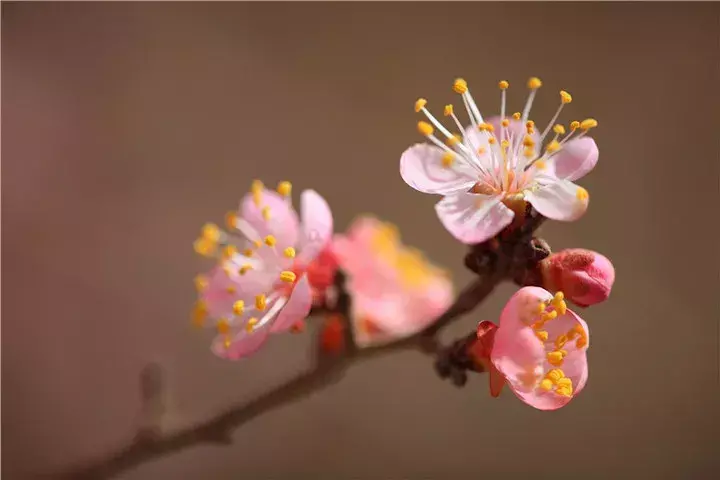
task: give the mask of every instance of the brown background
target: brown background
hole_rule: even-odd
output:
[[[543,124],[555,108],[558,89],[567,88],[576,98],[562,119],[595,116],[602,161],[582,183],[592,194],[591,208],[578,224],[547,224],[543,233],[555,248],[581,246],[601,251],[613,259],[619,276],[610,302],[585,312],[593,333],[590,385],[569,407],[554,413],[535,412],[507,392],[497,401],[489,397],[484,378],[476,378],[462,391],[436,379],[428,359],[411,352],[355,366],[341,383],[301,402],[253,420],[234,434],[232,447],[201,446],[147,464],[122,476],[127,479],[348,478],[474,479],[479,478],[705,478],[718,466],[718,120],[718,4],[645,4],[6,4],[2,11],[3,235],[2,450],[5,479],[20,478],[107,452],[131,438],[138,414],[138,374],[149,361],[160,361],[169,373],[173,423],[179,425],[251,398],[306,367],[308,335],[277,338],[249,362],[225,363],[208,353],[208,335],[190,329],[187,313],[194,298],[191,278],[208,264],[192,254],[191,243],[204,220],[220,221],[256,176],[271,183],[288,178],[300,189],[313,186],[332,202],[338,229],[344,229],[356,213],[373,212],[400,225],[404,238],[453,271],[459,288],[472,277],[460,267],[464,250],[442,229],[431,208],[435,199],[409,189],[398,175],[399,154],[418,138],[412,104],[424,95],[437,110],[454,99],[450,84],[457,75],[467,78],[484,112],[498,109],[497,80],[510,80],[511,111],[524,103],[526,77],[537,74],[545,81],[533,118]],[[476,312],[447,331],[447,339],[467,331],[478,320],[495,318],[513,288],[507,284]]]

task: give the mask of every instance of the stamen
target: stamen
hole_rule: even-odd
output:
[[[292,190],[292,186],[291,182],[287,181],[282,181],[278,184],[277,188],[277,192],[281,195],[285,197],[290,197]]]
[[[543,379],[540,384],[540,388],[545,391],[549,391],[551,390],[553,386],[553,382],[551,380],[547,379]]]
[[[225,222],[228,229],[232,230],[236,228],[237,214],[237,213],[233,211],[230,211],[226,213],[225,218]]]
[[[445,152],[443,155],[442,159],[442,163],[443,167],[448,168],[449,168],[454,164],[455,158],[455,154],[451,152]]]
[[[251,317],[247,322],[245,327],[247,332],[252,332],[252,331],[257,323],[258,323],[258,319],[254,317]]]
[[[296,279],[296,275],[294,272],[290,271],[282,271],[280,274],[280,280],[287,283],[293,283]]]
[[[271,217],[271,213],[270,208],[269,206],[266,206],[262,208],[261,211],[262,216],[265,221],[269,221]]]
[[[223,318],[222,318],[217,321],[216,327],[218,334],[225,334],[229,333],[230,329],[230,325],[227,319]]]
[[[197,291],[200,292],[204,291],[208,286],[208,279],[206,276],[202,275],[197,275],[194,280],[194,284]]]
[[[536,77],[532,77],[528,80],[527,87],[531,90],[527,101],[521,118],[523,123],[527,121],[537,90],[543,85],[540,79]]]
[[[454,116],[453,104],[449,104],[444,107],[444,116]]]
[[[264,240],[264,241],[267,246],[271,247],[275,246],[277,242],[276,238],[272,235],[267,235]]]
[[[255,297],[255,305],[256,309],[260,311],[264,311],[266,308],[267,302],[267,298],[265,294],[260,294]]]
[[[206,304],[202,301],[197,301],[191,313],[191,318],[194,325],[198,327],[202,327],[207,317],[208,312]]]
[[[244,301],[240,300],[237,300],[233,305],[233,313],[238,316],[244,315],[243,314],[245,310],[245,305]]]
[[[582,130],[586,131],[592,128],[598,127],[598,123],[595,119],[589,118],[582,121],[579,126]]]
[[[211,257],[215,255],[217,248],[217,243],[209,240],[206,238],[199,238],[194,242],[193,246],[196,253],[203,256],[207,257]]]
[[[295,258],[296,254],[296,252],[294,248],[292,247],[287,247],[283,252],[285,257],[290,259]]]
[[[260,207],[262,199],[262,190],[264,189],[264,185],[262,181],[258,180],[254,180],[251,185],[251,191],[255,205],[258,207]]]
[[[546,375],[546,378],[550,380],[553,384],[557,384],[560,379],[564,378],[565,374],[564,373],[561,369],[553,369],[549,371],[548,371]]]
[[[415,106],[416,112],[422,112],[435,127],[448,138],[452,138],[453,134],[442,125],[425,107],[427,101],[421,98],[417,100]],[[430,129],[430,133],[426,134],[422,131],[420,132],[426,135],[429,135],[433,133],[433,129]]]
[[[246,274],[248,271],[252,270],[252,266],[249,264],[243,264],[239,270],[239,274],[242,275]]]
[[[506,91],[509,86],[508,82],[504,80],[501,80],[498,85],[501,90],[501,109],[500,114],[502,130],[501,131],[501,140],[506,138],[505,132],[505,128],[509,125],[509,122],[506,123],[505,113],[506,111]]]
[[[218,242],[221,236],[221,232],[219,228],[215,224],[211,223],[206,223],[202,228],[201,232],[201,236],[206,239],[213,242]]]
[[[547,354],[547,361],[552,365],[557,366],[561,366],[563,362],[563,356],[561,352],[559,351],[552,351]]]
[[[547,126],[541,135],[541,142],[542,142],[556,121],[565,105],[571,103],[572,97],[568,92],[561,90],[560,93],[561,101],[560,105],[553,116],[549,122]]]
[[[237,248],[233,245],[225,245],[227,246],[223,247],[222,254],[225,259],[229,259],[236,255],[237,253]]]
[[[521,118],[521,113],[517,112],[515,113],[513,113],[512,118],[515,120],[520,120]]]
[[[226,288],[226,292],[231,295],[236,293],[236,287],[231,285]]]
[[[545,342],[548,340],[549,336],[548,332],[543,330],[541,330],[535,332],[536,337],[543,342]]]

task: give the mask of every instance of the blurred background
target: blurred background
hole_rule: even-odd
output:
[[[461,390],[437,379],[429,359],[411,351],[353,366],[341,383],[247,423],[233,434],[232,446],[199,446],[159,458],[121,475],[122,479],[342,479],[589,478],[708,478],[720,465],[717,438],[719,424],[718,281],[718,4],[682,3],[524,4],[516,3],[379,3],[53,4],[2,3],[2,446],[4,479],[25,478],[104,455],[131,440],[139,419],[139,374],[149,362],[158,362],[166,373],[170,425],[182,425],[252,399],[307,368],[310,335],[277,337],[250,361],[222,362],[209,352],[209,333],[191,329],[188,312],[195,298],[192,278],[209,264],[192,252],[192,243],[204,221],[220,222],[255,178],[294,181],[295,191],[313,187],[330,201],[340,231],[358,214],[370,212],[399,225],[404,239],[453,272],[458,290],[473,277],[461,267],[464,251],[439,224],[432,207],[437,198],[411,190],[398,175],[401,151],[418,140],[413,102],[422,95],[436,111],[456,99],[450,84],[459,75],[467,79],[483,112],[499,110],[498,79],[510,81],[509,111],[520,110],[526,98],[525,79],[535,74],[544,80],[532,117],[543,126],[557,107],[557,90],[568,89],[574,96],[561,121],[594,116],[601,126],[592,132],[602,152],[596,170],[579,182],[592,193],[588,214],[575,224],[549,223],[541,232],[554,248],[586,247],[608,255],[616,265],[617,281],[609,303],[582,312],[593,332],[588,388],[568,407],[550,414],[531,409],[506,390],[500,400],[489,397],[485,377],[475,377]],[[504,284],[483,306],[444,332],[447,341],[470,330],[481,319],[495,319],[514,287]]]

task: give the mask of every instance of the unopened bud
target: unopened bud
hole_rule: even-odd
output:
[[[614,267],[608,258],[596,252],[583,249],[567,249],[553,254],[540,262],[540,269],[542,281],[542,287],[554,293],[558,291],[564,292],[565,298],[582,307],[593,305],[604,301],[609,297],[615,278]]]

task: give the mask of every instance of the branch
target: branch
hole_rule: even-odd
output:
[[[338,355],[323,355],[318,348],[315,366],[307,372],[246,403],[235,406],[216,416],[170,433],[159,432],[153,435],[141,435],[124,447],[93,462],[72,468],[50,477],[55,478],[87,480],[107,479],[152,460],[195,446],[205,444],[226,445],[232,443],[231,435],[233,430],[256,417],[280,407],[302,399],[341,380],[349,367],[361,361],[404,350],[414,349],[439,358],[444,351],[436,338],[439,331],[463,315],[471,311],[488,296],[501,281],[513,277],[517,268],[522,268],[527,260],[527,252],[523,250],[532,238],[532,233],[542,224],[543,218],[528,211],[526,222],[493,247],[493,241],[473,247],[468,257],[473,264],[486,270],[486,274],[480,276],[463,290],[452,305],[432,324],[417,334],[386,344],[358,350],[352,339],[352,329],[346,324],[346,349]],[[350,297],[344,288],[344,276],[338,275],[336,282],[339,291],[338,307],[348,318]]]

